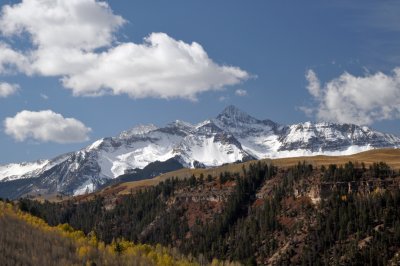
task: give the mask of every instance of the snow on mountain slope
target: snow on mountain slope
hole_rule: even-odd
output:
[[[196,162],[200,163],[205,166],[217,166],[226,163],[230,163],[243,160],[249,156],[242,148],[240,143],[230,134],[226,133],[217,126],[212,121],[208,120],[195,126],[192,132],[183,139],[181,143],[176,149],[176,154],[180,154],[188,166],[194,167]]]
[[[147,124],[149,125],[140,125],[136,126],[133,128],[132,129],[121,132],[119,136],[118,137],[122,139],[126,139],[136,135],[142,135],[142,136],[151,131],[153,131],[157,129],[157,127],[156,126],[152,124]]]
[[[66,160],[68,156],[63,155],[57,157],[52,160],[41,160],[34,162],[14,163],[0,166],[0,181],[10,181],[18,179],[29,178],[37,176],[56,165]]]
[[[252,117],[233,106],[228,106],[218,117],[212,121],[225,131],[231,133],[241,144],[243,150],[257,159],[270,157],[273,154],[278,150],[281,144],[279,138],[283,127],[269,120],[259,120]]]
[[[395,136],[374,131],[367,127],[361,127],[356,125],[328,123],[326,122],[315,123],[307,122],[287,126],[283,126],[269,120],[259,120],[250,116],[233,106],[229,106],[213,121],[221,128],[235,136],[241,144],[244,150],[258,159],[265,158],[277,158],[303,156],[318,155],[347,155],[375,148],[394,147],[400,147],[400,138]]]
[[[287,151],[302,150],[307,151],[313,154],[339,154],[347,155],[351,150],[358,151],[363,151],[374,148],[395,147],[399,147],[400,139],[396,136],[373,131],[367,127],[361,127],[356,125],[346,124],[338,124],[322,122],[323,123],[315,123],[307,122],[289,126],[284,129],[284,134],[282,134],[280,139],[281,145],[278,151]]]
[[[185,139],[185,144],[182,146],[184,150],[188,150],[185,153],[185,157],[191,167],[194,167],[194,161],[200,162],[206,166],[217,166],[226,163],[231,163],[237,161],[241,161],[245,157],[245,153],[241,149],[234,145],[225,145],[219,141],[218,141],[216,136],[208,138],[204,136],[202,137],[197,137],[191,136]]]
[[[210,167],[233,162],[252,159],[287,157],[324,154],[329,155],[347,155],[375,148],[394,147],[400,147],[400,138],[396,136],[377,132],[367,127],[361,127],[356,125],[327,123],[314,123],[308,122],[285,126],[276,123],[270,120],[261,120],[254,118],[233,106],[229,106],[215,118],[194,125],[178,120],[159,128],[153,125],[141,125],[120,133],[118,136],[100,139],[80,151],[66,154],[51,160],[0,166],[0,181],[7,181],[23,178],[30,178],[35,177],[37,181],[30,189],[39,193],[61,192],[69,194],[80,194],[94,190],[109,179],[115,178],[123,174],[137,171],[156,161],[163,162],[175,157],[183,167]]]
[[[39,161],[30,163],[19,163],[21,164],[14,163],[6,165],[0,166],[0,180],[3,181],[7,181],[20,178],[27,174],[32,173],[41,169],[46,166],[49,162],[49,160],[41,160],[43,161]]]
[[[109,178],[114,178],[125,173],[125,171],[137,168],[142,169],[151,162],[158,161],[165,161],[174,156],[173,150],[175,146],[182,140],[182,136],[153,130],[145,136],[134,135],[129,138],[121,139],[106,139],[100,147],[92,151],[98,153],[98,161],[103,175]]]

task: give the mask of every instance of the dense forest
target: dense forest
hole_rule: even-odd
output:
[[[332,165],[316,168],[304,162],[288,168],[278,168],[272,165],[258,162],[250,165],[239,173],[226,172],[216,176],[202,174],[181,180],[173,178],[154,186],[135,191],[128,195],[118,196],[112,199],[99,196],[84,201],[70,200],[59,203],[33,201],[28,199],[20,199],[19,204],[20,209],[42,218],[52,226],[66,223],[109,244],[121,238],[138,243],[159,244],[173,248],[202,264],[210,263],[214,258],[224,261],[235,261],[247,265],[265,264],[286,265],[397,265],[400,252],[400,174],[384,163],[376,163],[368,167],[363,164],[349,162],[342,166]]]

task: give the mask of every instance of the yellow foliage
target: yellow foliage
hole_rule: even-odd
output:
[[[213,259],[211,265],[212,266],[218,266],[222,265],[217,259]]]
[[[82,231],[76,230],[68,224],[62,224],[53,227],[48,225],[44,220],[23,212],[16,207],[9,203],[0,202],[0,216],[5,215],[10,215],[22,220],[28,224],[37,228],[46,233],[53,233],[72,239],[76,246],[76,254],[82,261],[82,265],[89,265],[93,262],[91,256],[96,252],[102,255],[104,265],[114,265],[117,260],[121,261],[120,265],[130,265],[132,261],[142,261],[142,264],[150,264],[166,266],[191,266],[198,265],[187,260],[174,258],[170,253],[168,249],[159,245],[155,247],[145,244],[138,244],[122,239],[114,240],[109,246],[103,242],[98,240],[94,232],[90,232],[86,237]],[[211,264],[214,265],[221,265],[219,264]]]
[[[61,224],[56,227],[60,229],[62,230],[62,231],[70,233],[74,231],[74,230],[69,224],[65,223],[66,224]]]
[[[78,256],[81,258],[85,258],[89,253],[89,247],[87,246],[82,246],[78,248]]]
[[[162,265],[168,266],[172,266],[173,264],[174,266],[172,257],[166,254],[163,254],[159,259],[157,262],[157,265],[164,266]]]
[[[97,246],[98,244],[98,240],[96,235],[94,231],[92,231],[87,235],[88,241],[89,239],[89,244],[93,246]]]

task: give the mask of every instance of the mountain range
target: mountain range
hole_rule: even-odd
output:
[[[93,191],[110,181],[122,176],[132,176],[136,179],[150,178],[167,171],[185,167],[195,168],[204,167],[212,167],[224,164],[255,159],[290,157],[316,155],[346,155],[377,148],[400,148],[400,137],[375,131],[368,127],[351,124],[340,124],[324,122],[315,123],[307,122],[290,125],[281,125],[270,120],[259,120],[232,106],[228,106],[215,118],[204,121],[195,125],[178,120],[161,127],[153,125],[140,125],[126,131],[121,132],[118,136],[103,138],[78,151],[64,154],[52,159],[26,163],[16,163],[0,166],[0,196],[13,198],[28,194],[42,194],[61,193],[69,195],[78,195]]]

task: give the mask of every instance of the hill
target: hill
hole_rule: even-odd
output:
[[[157,248],[147,245],[134,244],[131,242],[120,239],[116,239],[107,246],[103,242],[98,240],[94,232],[90,232],[87,236],[81,231],[75,230],[67,224],[60,224],[55,227],[50,226],[41,219],[20,211],[17,207],[11,204],[0,201],[0,259],[1,265],[59,265],[63,266],[82,265],[161,265],[193,266],[200,265],[196,262],[191,262],[178,254],[172,255],[171,250],[158,246]],[[216,261],[215,265],[219,265]]]
[[[197,169],[198,177],[193,175],[187,178],[171,178],[159,177],[158,184],[134,190],[130,193],[117,195],[117,191],[75,198],[57,203],[46,201],[40,202],[22,198],[19,202],[21,208],[44,219],[52,226],[66,222],[86,233],[93,231],[106,244],[120,237],[136,242],[173,247],[189,257],[195,257],[198,261],[209,262],[214,258],[226,261],[238,261],[246,265],[398,265],[400,252],[400,172],[383,162],[369,164],[348,162],[343,165],[329,164],[330,160],[324,159],[319,167],[303,160],[291,166],[277,166],[269,161],[260,161],[224,166],[217,169]],[[384,151],[388,155],[394,151]],[[209,174],[214,170],[217,175]],[[241,170],[231,172],[227,170]]]

